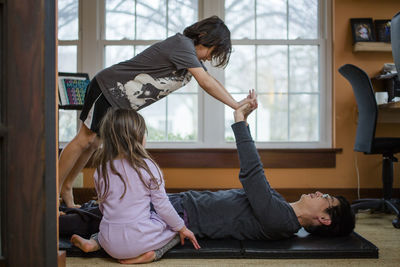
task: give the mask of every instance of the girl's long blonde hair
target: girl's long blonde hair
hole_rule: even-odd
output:
[[[144,186],[149,189],[158,189],[161,183],[161,174],[157,165],[144,148],[143,141],[147,130],[144,119],[141,115],[134,110],[110,108],[102,120],[100,127],[100,136],[102,144],[95,154],[94,158],[94,162],[99,179],[104,179],[104,187],[103,192],[98,192],[98,197],[100,202],[106,200],[109,190],[109,175],[107,171],[107,163],[109,163],[109,167],[112,173],[117,175],[124,184],[124,191],[120,198],[121,199],[125,196],[127,188],[126,182],[129,177],[124,178],[116,169],[113,161],[117,158],[123,158],[127,160],[131,167],[135,170]],[[145,159],[151,160],[157,168],[160,179],[158,181],[146,164]],[[150,185],[144,181],[141,170],[145,170],[150,175]],[[150,188],[152,183],[157,186],[154,188]]]

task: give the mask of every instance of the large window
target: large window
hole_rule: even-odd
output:
[[[224,84],[237,101],[245,97],[249,89],[256,89],[259,101],[259,109],[249,118],[253,136],[258,143],[258,147],[299,148],[331,147],[331,131],[330,76],[330,36],[328,23],[330,19],[330,1],[314,0],[136,0],[101,0],[95,1],[59,0],[59,71],[70,71],[88,72],[91,78],[100,70],[138,54],[150,45],[183,30],[187,26],[202,18],[217,15],[224,19],[231,31],[233,50],[230,62],[226,69],[216,69],[207,64],[208,71]],[[233,110],[208,96],[193,79],[188,85],[156,103],[140,111],[145,118],[149,129],[148,147],[173,148],[197,148],[234,147],[232,132],[230,126],[233,121]],[[62,115],[60,115],[60,141],[70,138],[71,131],[76,133],[76,126],[63,131]],[[76,121],[76,115],[69,114],[69,118]]]
[[[320,109],[321,91],[326,89],[320,83],[320,72],[324,70],[320,65],[321,51],[324,41],[319,30],[319,11],[318,0],[225,0],[225,22],[231,30],[234,47],[234,52],[230,63],[225,72],[225,84],[229,91],[238,99],[244,98],[249,88],[255,88],[258,95],[259,107],[252,116],[253,135],[256,141],[265,142],[319,142],[321,138],[319,128],[322,113]],[[226,107],[226,127],[225,136],[227,140],[232,140],[233,136],[230,127],[233,120],[230,109]]]

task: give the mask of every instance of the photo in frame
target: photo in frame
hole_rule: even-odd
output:
[[[373,22],[372,18],[351,18],[350,21],[353,38],[353,43],[360,42],[371,42],[375,41],[375,36],[374,31]]]
[[[375,30],[378,42],[391,42],[391,20],[387,19],[383,20],[375,20],[374,22],[375,26]]]
[[[76,107],[78,109],[83,106],[84,100],[85,95],[87,87],[90,81],[87,73],[72,73],[58,72],[58,83],[59,99],[59,103],[60,107],[67,107],[72,108]]]

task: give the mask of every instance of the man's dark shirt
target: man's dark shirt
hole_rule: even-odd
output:
[[[214,239],[231,237],[239,240],[248,239],[256,240],[259,239],[277,239],[288,238],[297,232],[301,227],[292,207],[285,201],[281,195],[271,188],[265,176],[263,167],[248,128],[245,122],[239,122],[232,125],[236,140],[240,163],[240,169],[239,178],[244,189],[239,189],[223,190],[214,192],[206,191],[189,191],[181,193],[182,199],[182,204],[187,214],[189,226],[190,230],[200,237],[206,237]]]

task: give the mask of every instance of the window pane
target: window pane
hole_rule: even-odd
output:
[[[150,46],[138,45],[133,47],[135,47],[135,54],[134,54],[135,56],[143,51]]]
[[[58,40],[79,40],[78,33],[78,27],[79,23],[78,12],[78,6],[79,8],[78,0],[58,0]]]
[[[231,56],[230,61],[227,67],[226,66],[225,77],[226,77],[225,82],[227,90],[232,93],[241,92],[248,92],[249,89],[255,88],[255,46],[240,46],[238,45],[233,47],[233,52]]]
[[[290,46],[290,92],[319,92],[319,78],[318,71],[319,67],[318,58],[318,46]]]
[[[77,72],[77,47],[75,46],[58,46],[58,72]]]
[[[257,1],[257,10],[256,8],[257,16],[257,39],[287,39],[287,9],[286,0],[263,0],[261,1]]]
[[[148,132],[147,141],[166,141],[166,118],[165,114],[166,108],[166,99],[168,98],[164,98],[139,111],[140,114],[142,114],[146,122]]]
[[[133,57],[134,53],[134,47],[132,46],[106,46],[105,49],[105,67],[108,67],[114,64],[131,59]]]
[[[259,108],[258,106],[257,131],[257,141],[288,141],[288,107],[287,100],[288,102],[287,94],[265,94],[258,96]]]
[[[198,110],[197,95],[172,94],[167,97],[168,109],[168,141],[197,141]]]
[[[235,140],[234,137],[233,130],[232,132],[231,126],[234,122],[234,118],[233,114],[234,110],[231,108],[225,105],[225,139],[226,141],[231,142]],[[255,124],[257,110],[250,115],[249,116],[247,120],[249,124],[250,129],[254,138],[256,138],[256,130],[255,132],[256,126],[256,122]],[[232,94],[233,98],[237,101],[239,101],[247,97],[247,94]]]
[[[300,94],[290,96],[290,141],[319,141],[319,136],[318,132],[319,126],[319,116],[318,118],[319,110],[319,95],[314,95]]]
[[[75,135],[77,131],[77,110],[65,110],[59,109],[59,142],[69,142]],[[71,73],[77,72],[77,46],[58,46],[58,71],[61,72],[73,72]]]
[[[298,39],[296,38],[305,39],[316,39],[318,36],[318,0],[289,0],[289,39]]]
[[[254,4],[255,0],[225,0],[225,22],[231,32],[231,39],[241,39],[245,38],[254,39],[255,29],[255,16],[254,18],[255,11]]]
[[[168,0],[168,31],[167,35],[169,36],[174,34],[178,32],[183,32],[184,28],[194,23],[198,20],[198,0]]]
[[[166,38],[166,0],[154,0],[150,1],[142,0],[137,0],[137,30],[136,39],[153,40],[162,39]]]
[[[288,92],[288,76],[287,53],[287,46],[275,46],[257,46],[257,90],[259,92]]]
[[[59,109],[59,142],[69,142],[76,135],[77,129],[77,111],[75,110],[67,110]]]
[[[105,10],[106,14],[105,25],[105,35],[107,40],[135,39],[135,0],[106,0],[106,5]]]

